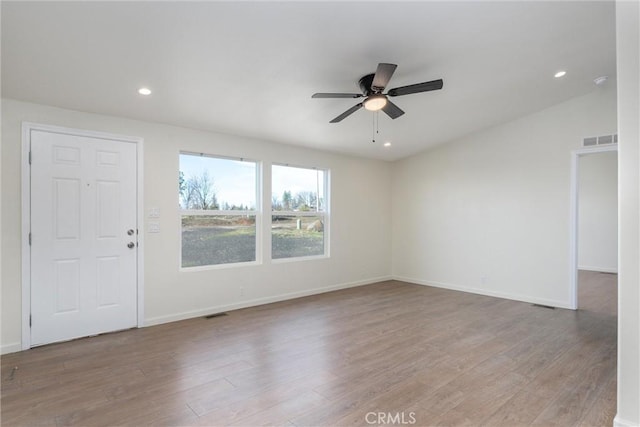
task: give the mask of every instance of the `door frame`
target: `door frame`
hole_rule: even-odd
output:
[[[569,244],[569,267],[570,303],[569,308],[575,310],[578,308],[578,215],[579,171],[579,158],[583,156],[600,153],[611,152],[618,152],[618,144],[608,144],[610,145],[594,146],[571,151],[570,199]]]
[[[22,222],[21,227],[22,309],[22,338],[21,342],[22,350],[31,349],[31,328],[30,324],[31,306],[31,247],[29,241],[29,236],[31,228],[31,196],[30,161],[31,132],[35,130],[53,133],[110,140],[136,144],[136,188],[137,212],[136,216],[138,235],[137,260],[136,264],[137,276],[136,280],[137,290],[136,294],[137,318],[137,327],[144,327],[144,257],[143,172],[143,138],[49,125],[27,122],[22,122],[21,194],[21,212]]]

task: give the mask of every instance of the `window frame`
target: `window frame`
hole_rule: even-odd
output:
[[[330,169],[313,166],[303,166],[295,164],[272,162],[270,174],[271,181],[270,187],[273,194],[273,167],[278,166],[309,170],[320,171],[324,172],[322,182],[324,199],[323,210],[310,211],[274,210],[271,198],[269,203],[271,207],[269,219],[270,226],[268,232],[270,236],[270,258],[272,263],[282,263],[322,259],[330,258],[330,180]],[[273,232],[272,228],[273,224],[273,216],[315,217],[321,217],[323,224],[323,254],[319,255],[301,256],[278,258],[273,258]]]
[[[252,162],[255,166],[255,181],[254,185],[255,195],[255,204],[254,209],[248,210],[230,210],[218,209],[214,210],[196,209],[182,209],[182,205],[178,204],[179,239],[180,243],[179,248],[179,271],[184,272],[188,272],[249,266],[258,265],[262,264],[263,259],[262,246],[262,231],[263,227],[262,202],[262,196],[263,176],[262,171],[263,165],[261,161],[243,157],[235,157],[182,150],[181,149],[178,153],[178,175],[180,172],[180,156],[184,155],[234,161],[247,162]],[[251,261],[233,262],[183,267],[183,245],[182,240],[183,230],[182,221],[185,216],[255,216],[255,259]]]

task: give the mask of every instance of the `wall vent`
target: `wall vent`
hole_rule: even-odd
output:
[[[555,307],[547,305],[533,303],[532,306],[537,307],[549,309],[555,310]]]
[[[617,133],[612,135],[606,135],[594,137],[588,137],[583,139],[583,146],[586,147],[601,145],[617,144],[618,140],[618,136]]]
[[[217,313],[204,316],[205,319],[210,319],[225,316],[227,316],[227,313],[223,312],[219,313]]]

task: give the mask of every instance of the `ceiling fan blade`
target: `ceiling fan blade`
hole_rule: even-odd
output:
[[[397,66],[396,64],[383,63],[379,63],[371,85],[371,89],[375,92],[382,92],[389,82]]]
[[[398,96],[411,94],[429,91],[442,89],[443,85],[443,80],[441,79],[415,84],[391,89],[387,94],[389,96]]]
[[[312,95],[312,98],[356,98],[363,97],[363,95],[362,94],[340,93],[316,93]]]
[[[356,111],[362,108],[363,104],[359,103],[330,121],[330,123],[337,123],[341,121],[345,118],[352,114]]]
[[[382,109],[391,119],[395,119],[404,114],[405,112],[401,109],[395,104],[389,100],[388,99],[386,104]]]

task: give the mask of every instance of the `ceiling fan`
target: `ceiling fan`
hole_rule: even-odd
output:
[[[373,111],[383,110],[391,119],[395,119],[404,114],[405,112],[387,98],[392,97],[442,89],[443,85],[443,80],[441,79],[399,87],[391,89],[385,94],[382,93],[390,80],[397,66],[396,64],[383,63],[379,63],[375,74],[370,74],[366,75],[359,80],[359,85],[363,93],[315,93],[311,98],[356,98],[365,97],[364,101],[354,106],[330,121],[330,123],[338,123],[356,111],[363,107],[368,110]]]

